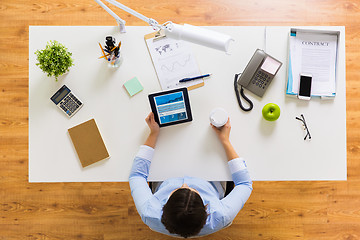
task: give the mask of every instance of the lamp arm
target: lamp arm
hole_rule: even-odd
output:
[[[157,21],[151,18],[149,18],[143,15],[128,7],[114,0],[105,0],[109,3],[125,11],[142,20],[146,22],[151,26],[152,26],[154,30],[159,30],[160,28],[160,27]],[[94,0],[97,1],[99,0]]]
[[[229,43],[234,40],[228,35],[219,33],[214,31],[186,24],[182,25],[175,24],[170,21],[165,23],[161,25],[155,20],[147,17],[124,5],[114,0],[105,0],[109,3],[125,11],[146,22],[156,31],[161,35],[176,39],[179,39],[191,42],[209,47],[227,52],[228,52]],[[99,0],[95,0],[99,5],[105,9],[108,13],[114,17],[119,24],[121,32],[125,32],[125,21],[120,18],[103,3]]]
[[[102,2],[99,0],[94,0],[103,8],[113,17],[114,17],[118,24],[119,24],[120,28],[120,32],[126,33],[125,26],[126,21],[122,19],[117,15],[109,8]]]

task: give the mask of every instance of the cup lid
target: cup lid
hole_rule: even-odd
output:
[[[224,109],[220,108],[215,108],[215,109],[211,111],[209,118],[210,118],[210,122],[216,127],[220,127],[224,125],[225,125],[228,120],[228,114]]]

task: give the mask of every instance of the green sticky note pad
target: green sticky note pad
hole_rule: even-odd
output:
[[[130,96],[132,96],[143,90],[143,87],[137,78],[138,77],[135,77],[124,83],[125,90],[126,89]]]

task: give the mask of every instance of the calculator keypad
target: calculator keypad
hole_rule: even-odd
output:
[[[75,112],[79,109],[78,108],[83,104],[71,93],[69,93],[68,96],[65,97],[60,104],[60,108],[64,110],[65,113],[69,116],[70,116]]]
[[[253,84],[262,89],[265,89],[268,85],[270,82],[271,78],[270,74],[267,73],[263,71],[259,70],[258,71],[255,75],[255,76],[252,80],[252,84]]]

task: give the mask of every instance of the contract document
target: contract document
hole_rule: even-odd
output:
[[[298,31],[290,36],[290,64],[289,71],[291,71],[292,79],[288,78],[288,86],[287,93],[291,92],[292,94],[298,94],[300,75],[302,73],[312,75],[312,85],[311,96],[335,96],[336,88],[336,70],[337,48],[338,35],[329,33],[320,32]]]

